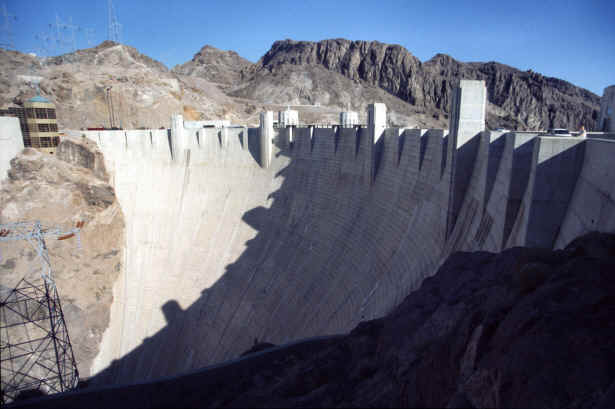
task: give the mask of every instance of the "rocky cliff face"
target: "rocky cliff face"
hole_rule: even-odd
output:
[[[96,143],[82,136],[81,140],[78,139],[64,138],[58,147],[56,154],[58,158],[64,161],[90,170],[98,178],[108,183],[109,179],[104,162],[104,158],[101,151],[97,147]]]
[[[254,67],[250,67],[245,71],[246,76],[263,69],[273,73],[285,66],[319,65],[353,80],[361,80],[381,88],[416,107],[434,115],[445,114],[449,111],[451,90],[461,78],[486,80],[490,105],[488,123],[491,127],[504,126],[521,129],[546,129],[552,127],[566,127],[575,130],[582,124],[591,129],[595,127],[599,109],[599,96],[561,80],[530,72],[523,72],[512,67],[494,62],[484,63],[465,63],[457,61],[449,56],[440,54],[423,63],[400,45],[391,45],[373,41],[353,41],[342,39],[334,39],[315,42],[285,40],[276,42]]]
[[[389,126],[431,128],[447,128],[447,122],[444,116],[434,115],[422,108],[414,106],[376,86],[361,80],[354,80],[336,72],[330,71],[320,65],[296,65],[284,64],[272,71],[260,70],[246,75],[247,79],[238,85],[228,89],[228,94],[238,98],[259,101],[269,104],[280,104],[278,110],[290,105],[299,112],[300,121],[307,123],[320,123],[339,124],[339,111],[353,110],[358,112],[361,124],[367,123],[366,112],[368,104],[375,102],[386,103]]]
[[[113,189],[108,182],[100,151],[89,142],[64,138],[55,155],[49,155],[33,149],[26,149],[12,161],[8,176],[0,185],[0,223],[38,220],[45,226],[58,226],[66,230],[71,229],[79,221],[86,222],[80,233],[81,248],[77,247],[77,239],[59,241],[49,237],[46,241],[63,310],[79,371],[82,377],[90,376],[90,365],[98,352],[103,333],[109,324],[111,304],[113,300],[112,288],[122,268],[124,240],[124,224],[123,215]],[[9,289],[25,276],[41,267],[31,248],[19,247],[19,242],[2,243],[2,259],[0,263],[0,283]]]

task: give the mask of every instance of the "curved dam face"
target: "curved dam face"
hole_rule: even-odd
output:
[[[101,146],[126,222],[125,257],[122,275],[115,285],[111,319],[92,370],[96,383],[131,383],[179,373],[234,358],[257,342],[285,343],[300,338],[345,332],[361,321],[379,317],[391,310],[456,250],[498,250],[515,245],[562,246],[577,235],[590,230],[615,231],[615,168],[607,162],[615,155],[615,143],[605,140],[537,137],[533,134],[482,132],[459,110],[451,123],[452,131],[440,130],[365,128],[296,128],[274,129],[222,128],[186,129],[176,117],[171,130],[87,132]]]

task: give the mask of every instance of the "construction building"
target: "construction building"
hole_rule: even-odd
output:
[[[25,115],[29,131],[29,138],[24,137],[24,146],[36,148],[52,154],[54,153],[59,143],[59,139],[55,105],[45,98],[38,95],[24,103]]]
[[[24,103],[24,107],[10,107],[6,109],[0,110],[0,116],[13,116],[19,118],[25,147],[31,147],[53,154],[59,143],[59,139],[56,110],[55,105],[44,97],[37,95]]]

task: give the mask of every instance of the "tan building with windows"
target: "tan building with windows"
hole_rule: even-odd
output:
[[[32,98],[24,103],[25,119],[30,133],[27,137],[24,133],[24,146],[35,148],[53,154],[59,143],[59,138],[56,115],[55,105],[45,98],[39,95]]]

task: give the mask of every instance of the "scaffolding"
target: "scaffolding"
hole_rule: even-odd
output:
[[[25,271],[21,271],[21,266],[11,275],[18,280],[16,285],[0,286],[0,342],[1,396],[0,401],[3,405],[22,398],[68,391],[76,388],[79,381],[79,376],[57,289],[54,281],[51,264],[45,238],[50,237],[61,240],[77,237],[77,248],[81,248],[79,232],[84,222],[79,222],[75,228],[65,231],[58,228],[44,228],[39,221],[0,224],[0,242],[12,242],[29,248],[31,256],[29,260],[25,260]]]

